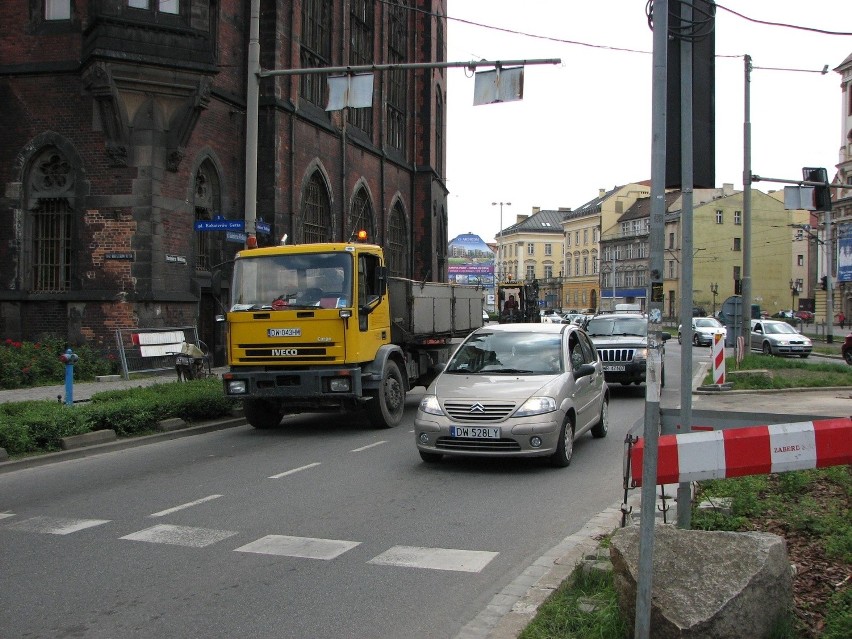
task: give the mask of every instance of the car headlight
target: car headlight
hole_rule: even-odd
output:
[[[550,397],[531,397],[515,412],[514,416],[518,417],[523,416],[530,416],[548,413],[556,410],[556,403],[554,399]]]
[[[637,348],[634,353],[634,361],[639,361],[647,359],[648,352],[647,348]]]
[[[418,409],[427,414],[442,415],[444,414],[441,408],[437,398],[435,395],[427,395],[422,398]]]

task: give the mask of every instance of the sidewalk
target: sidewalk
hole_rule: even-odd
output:
[[[75,403],[88,400],[97,393],[113,390],[128,389],[164,383],[178,382],[175,371],[167,371],[162,373],[149,376],[132,376],[128,381],[117,375],[104,376],[97,381],[87,382],[75,382],[72,387],[73,399]],[[66,399],[66,390],[64,384],[8,390],[0,390],[0,403],[17,402],[33,400],[51,400],[64,403]],[[227,368],[216,368],[211,371],[219,378]]]

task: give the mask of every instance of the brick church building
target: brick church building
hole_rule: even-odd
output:
[[[196,326],[220,365],[224,360],[223,327],[214,320],[228,306],[231,259],[244,244],[240,233],[201,230],[204,221],[245,219],[248,56],[252,0],[21,0],[0,5],[0,339],[35,340],[47,334],[114,350],[116,329]],[[260,78],[256,209],[259,245],[275,244],[286,234],[288,243],[348,240],[358,228],[366,228],[374,242],[385,247],[391,274],[446,282],[447,194],[445,183],[445,69],[388,70],[375,73],[372,107],[326,111],[329,90],[325,74],[279,75]],[[259,0],[260,67],[264,70],[446,61],[444,2],[439,0]]]

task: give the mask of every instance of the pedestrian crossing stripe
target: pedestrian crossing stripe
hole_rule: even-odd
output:
[[[279,535],[268,535],[234,550],[238,552],[245,552],[302,558],[328,560],[335,558],[360,544],[360,542]]]
[[[91,519],[78,519],[42,516],[37,516],[7,525],[5,528],[11,530],[59,535],[65,535],[73,533],[89,528],[108,523],[111,520]]]
[[[452,571],[479,572],[500,553],[495,552],[403,546],[395,546],[367,562],[373,564]]]
[[[234,531],[220,530],[163,524],[154,526],[122,537],[120,539],[153,543],[159,543],[191,547],[203,547],[208,546],[238,534]]]
[[[10,518],[11,517],[16,516],[12,513],[0,513],[0,519]]]

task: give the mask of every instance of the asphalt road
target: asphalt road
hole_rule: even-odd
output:
[[[623,439],[643,411],[643,391],[617,387],[612,394],[610,436],[598,441],[587,435],[577,442],[571,467],[556,470],[539,460],[448,460],[434,466],[422,463],[414,447],[412,422],[419,394],[412,394],[404,423],[394,430],[373,430],[365,420],[341,416],[308,415],[286,418],[284,428],[269,432],[240,427],[0,475],[0,575],[0,637],[149,637],[452,638],[542,555],[605,508],[621,501]]]

